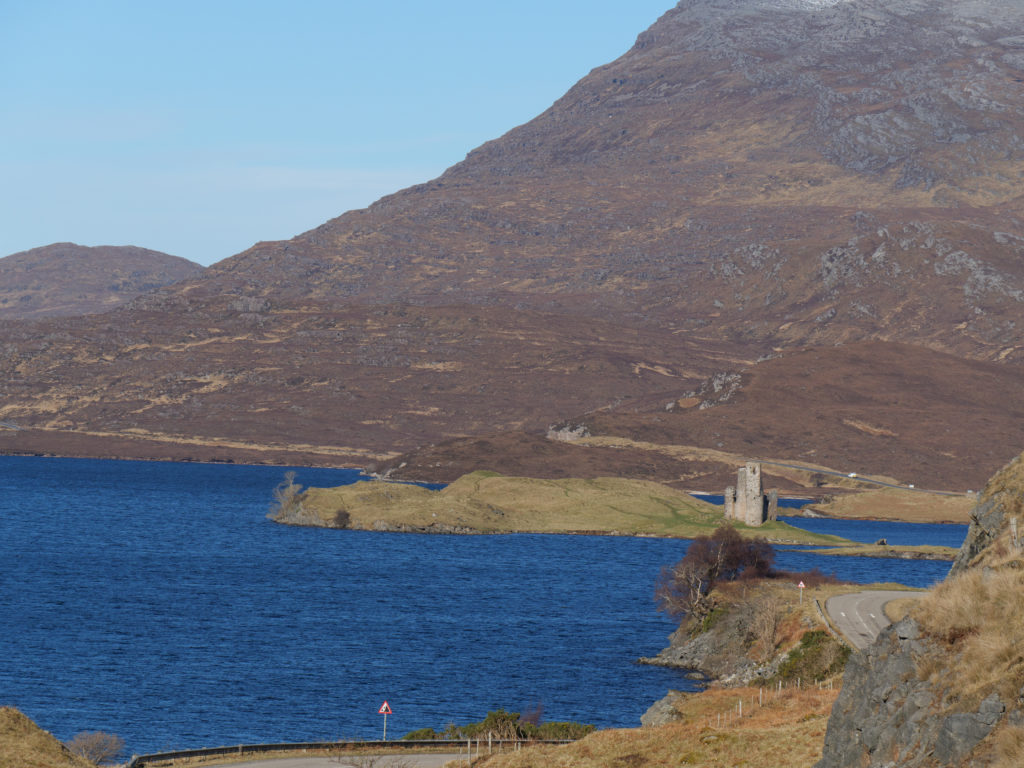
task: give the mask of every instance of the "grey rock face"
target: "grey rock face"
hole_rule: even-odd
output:
[[[641,725],[645,727],[655,727],[678,721],[680,717],[674,705],[675,700],[681,695],[676,691],[670,691],[666,696],[652,704],[650,708],[641,716]]]
[[[970,513],[970,522],[967,535],[950,571],[950,576],[956,575],[966,569],[971,561],[994,540],[1002,527],[1006,513],[1001,498],[997,497],[976,506]]]
[[[958,766],[993,729],[1006,713],[1006,707],[994,693],[984,700],[976,712],[956,713],[941,717],[938,712],[944,692],[917,678],[914,658],[926,654],[942,653],[931,640],[922,637],[917,623],[908,618],[884,630],[874,645],[852,656],[845,673],[843,688],[836,702],[828,725],[822,759],[814,768],[913,768],[927,765]]]
[[[962,760],[984,738],[988,735],[1005,712],[1006,708],[994,693],[983,701],[976,713],[961,713],[950,715],[943,720],[935,746],[935,758],[945,764],[953,765]]]

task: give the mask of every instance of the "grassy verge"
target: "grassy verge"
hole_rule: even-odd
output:
[[[518,532],[642,535],[688,538],[710,534],[723,521],[722,509],[664,485],[647,481],[617,478],[548,480],[504,476],[491,472],[475,472],[462,477],[439,492],[415,486],[383,481],[364,482],[336,488],[310,488],[300,497],[305,512],[327,527],[493,533]],[[760,536],[779,543],[841,544],[850,543],[837,537],[809,533],[777,521],[758,528],[736,525],[743,536]]]
[[[680,694],[673,703],[680,721],[652,728],[603,730],[595,733],[576,743],[558,747],[538,746],[510,754],[486,757],[474,765],[490,768],[620,768],[624,766],[646,766],[672,768],[690,765],[708,768],[732,768],[736,766],[786,766],[790,768],[809,768],[820,758],[827,719],[837,691],[790,687],[774,693],[760,705],[762,693],[758,688],[711,689],[697,694]],[[738,703],[744,701],[743,716],[739,716]]]

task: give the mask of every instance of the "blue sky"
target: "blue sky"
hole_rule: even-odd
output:
[[[0,0],[0,256],[63,240],[89,245],[139,245],[210,264],[264,240],[286,239],[353,208],[364,207],[384,194],[433,178],[477,146],[540,113],[588,71],[625,53],[638,35],[674,4],[672,0],[519,0],[515,2],[376,0],[203,0]]]

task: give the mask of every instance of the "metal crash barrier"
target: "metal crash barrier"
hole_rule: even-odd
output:
[[[452,740],[405,740],[383,741],[343,741],[255,744],[173,751],[133,756],[126,768],[143,768],[191,758],[237,756],[285,752],[291,752],[369,749],[386,749],[392,751],[423,749],[449,748],[453,751],[460,751],[466,748],[468,739]],[[484,749],[518,749],[522,746],[537,744],[558,745],[572,743],[573,740],[483,740]],[[474,740],[479,751],[482,740]]]

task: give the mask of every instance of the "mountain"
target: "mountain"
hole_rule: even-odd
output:
[[[602,423],[629,436],[659,430],[663,441],[712,449],[722,442],[753,456],[792,457],[817,445],[835,466],[885,465],[892,473],[926,465],[933,478],[976,487],[1017,449],[1004,435],[1020,428],[1018,401],[1024,315],[1024,201],[1020,187],[1024,109],[1019,98],[1024,75],[1024,7],[991,1],[685,0],[662,16],[620,59],[595,69],[539,117],[478,148],[436,180],[397,193],[284,242],[260,243],[190,279],[100,317],[4,327],[0,419],[33,429],[0,436],[0,450],[45,451],[74,444],[92,453],[372,462],[449,439],[518,431],[537,436],[553,423],[600,414]],[[841,419],[817,422],[811,414],[837,413],[825,373],[773,413],[773,399],[757,405],[758,429],[748,430],[753,400],[702,396],[723,383],[740,394],[801,349],[828,359],[847,344],[894,343],[869,376],[845,376]],[[963,373],[977,364],[980,378],[1006,381],[1008,398],[994,386],[974,386]],[[923,379],[938,398],[900,398]],[[913,446],[911,423],[929,432],[927,446]],[[680,403],[681,417],[655,420],[668,403]],[[901,452],[912,448],[922,457],[902,463]]]
[[[0,319],[16,319],[79,315],[106,311],[122,304],[141,294],[198,275],[203,269],[200,265],[168,254],[131,246],[111,246],[89,247],[68,243],[58,243],[17,253],[0,259]]]

